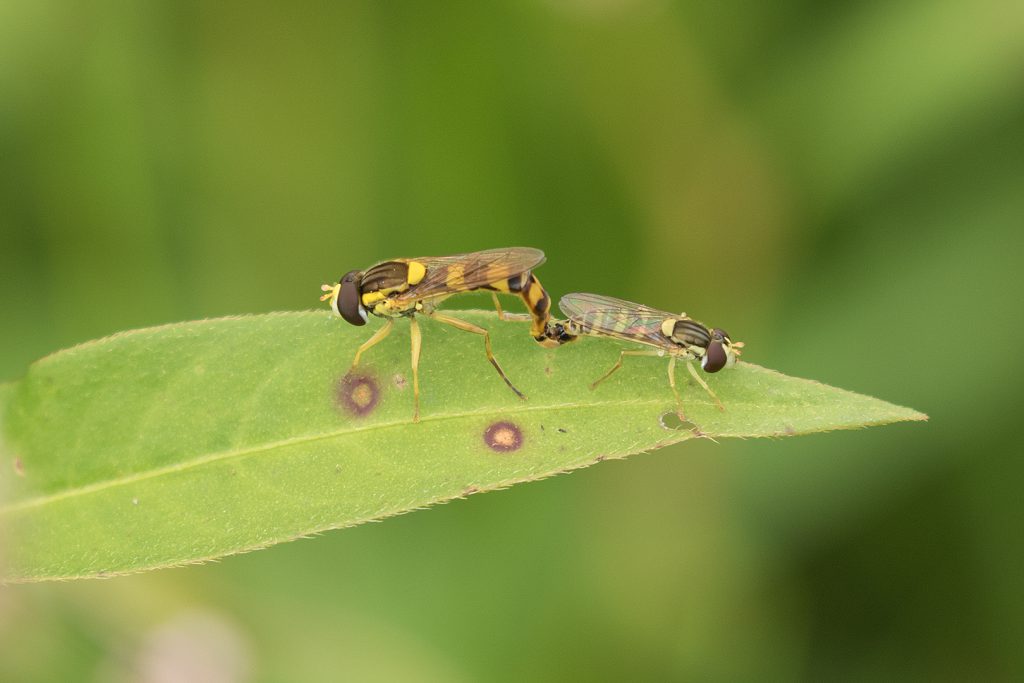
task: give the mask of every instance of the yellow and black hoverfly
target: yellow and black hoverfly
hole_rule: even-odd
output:
[[[703,371],[713,373],[735,364],[743,346],[742,342],[733,342],[724,330],[717,328],[710,329],[682,313],[677,315],[620,299],[585,293],[570,293],[559,299],[559,308],[569,320],[549,322],[549,335],[569,340],[580,335],[605,336],[637,343],[655,348],[648,350],[623,350],[614,366],[591,385],[592,390],[619,369],[625,356],[669,356],[668,371],[669,382],[675,396],[680,419],[685,420],[681,398],[675,382],[675,366],[677,358],[684,360],[691,375],[714,400],[720,409],[724,410],[721,402],[692,365],[692,361],[699,360]]]
[[[350,324],[361,326],[367,322],[370,313],[386,319],[386,323],[358,348],[351,369],[358,367],[362,354],[385,338],[391,331],[395,318],[406,317],[410,320],[414,398],[414,421],[419,419],[418,365],[421,347],[421,336],[416,315],[421,314],[464,331],[483,335],[486,356],[507,385],[521,398],[526,398],[510,381],[493,355],[489,332],[479,326],[434,310],[442,300],[457,293],[482,290],[491,292],[500,320],[512,317],[504,314],[496,293],[515,294],[524,300],[531,320],[531,334],[540,345],[554,346],[560,343],[549,336],[550,298],[531,271],[545,261],[544,253],[538,249],[515,247],[439,257],[398,258],[376,264],[365,270],[348,271],[336,285],[323,284],[321,301],[329,301],[332,310]]]

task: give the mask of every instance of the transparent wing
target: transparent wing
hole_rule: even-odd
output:
[[[402,259],[406,261],[414,261],[424,264],[426,271],[421,281],[395,297],[396,301],[415,301],[449,295],[455,292],[474,290],[528,271],[542,264],[545,259],[544,253],[538,249],[519,247],[495,249],[449,256]]]
[[[559,308],[563,314],[592,333],[627,339],[657,346],[673,345],[662,333],[662,324],[667,319],[681,320],[681,316],[620,299],[585,293],[571,293],[562,297],[559,302]]]

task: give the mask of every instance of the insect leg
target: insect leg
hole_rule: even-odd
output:
[[[677,414],[680,420],[686,421],[684,410],[682,404],[681,396],[676,385],[675,378],[676,355],[671,355],[668,364],[668,375],[670,386],[674,394],[677,404]]]
[[[523,313],[513,313],[505,312],[502,307],[497,292],[492,292],[492,297],[495,308],[497,311],[499,320],[508,321],[530,321],[533,319],[531,315]]]
[[[450,325],[458,329],[484,336],[485,351],[488,359],[508,386],[520,398],[525,400],[525,395],[514,386],[502,369],[494,356],[492,351],[489,332],[485,329],[460,319],[435,312],[429,314],[431,318],[443,323]]]
[[[724,411],[724,407],[723,405],[717,396],[710,388],[706,382],[696,371],[690,361],[687,361],[687,367],[690,373],[693,377],[714,400],[716,403],[719,410]]]
[[[411,355],[411,363],[413,379],[414,412],[413,419],[414,423],[419,421],[419,392],[418,369],[422,339],[420,330],[416,316],[411,316],[410,321]]]
[[[595,389],[598,385],[609,377],[622,366],[622,359],[626,356],[657,356],[662,355],[662,352],[651,350],[622,350],[617,361],[610,370],[597,380],[590,385],[591,390]]]
[[[499,320],[505,320],[505,315],[501,306],[497,293],[491,292],[493,301]]]
[[[388,318],[385,324],[380,328],[365,342],[358,348],[352,364],[351,369],[355,369],[358,365],[362,354],[367,350],[386,338],[391,331],[393,326],[393,318]]]

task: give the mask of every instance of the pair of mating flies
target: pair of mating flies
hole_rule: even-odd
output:
[[[698,359],[704,372],[713,373],[734,364],[744,344],[732,341],[727,333],[717,328],[709,329],[684,313],[677,315],[615,298],[583,293],[566,294],[558,303],[567,320],[551,320],[549,296],[531,271],[546,260],[542,251],[525,247],[489,250],[444,257],[404,258],[382,262],[362,271],[349,271],[336,285],[323,285],[321,301],[328,301],[333,311],[352,325],[363,326],[371,313],[387,321],[358,349],[351,367],[355,370],[365,352],[388,336],[397,317],[410,319],[414,397],[414,421],[419,419],[418,365],[421,348],[421,335],[416,314],[483,336],[487,358],[513,392],[521,398],[525,398],[504,373],[492,351],[488,330],[436,310],[437,304],[454,293],[490,290],[500,320],[525,317],[503,313],[497,293],[517,295],[525,302],[531,324],[530,333],[541,346],[556,347],[585,335],[613,337],[651,347],[644,350],[623,350],[614,366],[591,385],[592,390],[621,367],[624,356],[669,356],[668,375],[680,418],[685,420],[681,398],[675,382],[676,359],[685,361],[691,375],[723,410],[721,402],[691,364]]]

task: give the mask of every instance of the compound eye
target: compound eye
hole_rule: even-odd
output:
[[[361,302],[361,295],[359,289],[359,271],[350,271],[340,281],[340,291],[336,303],[338,314],[352,325],[359,326],[365,325],[367,321],[367,313]]]
[[[708,347],[701,361],[702,368],[708,373],[714,373],[726,366],[728,359],[728,355],[721,342],[717,341],[713,341]]]

